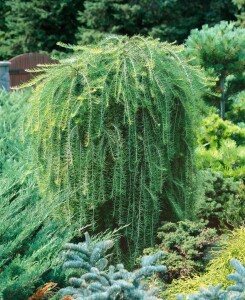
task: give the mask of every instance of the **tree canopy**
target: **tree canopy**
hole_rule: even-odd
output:
[[[79,19],[81,26],[77,35],[79,42],[90,42],[97,39],[102,34],[108,33],[132,35],[136,34],[149,35],[155,38],[159,38],[163,41],[167,41],[171,42],[176,41],[181,43],[186,39],[189,34],[191,29],[195,28],[199,28],[204,24],[208,24],[213,25],[222,20],[235,20],[234,14],[236,10],[234,4],[229,0],[219,1],[211,0],[205,1],[199,0],[197,1],[179,0],[118,0],[114,1],[110,0],[90,0],[84,2],[84,10],[79,13]]]
[[[166,41],[182,43],[186,39],[193,28],[200,28],[204,24],[213,25],[222,20],[235,20],[236,16],[239,12],[239,7],[234,4],[231,0],[209,0],[205,1],[199,0],[192,2],[185,0],[92,0],[62,0],[58,1],[52,0],[1,0],[0,7],[1,12],[0,29],[0,59],[7,59],[24,52],[38,52],[43,51],[50,52],[55,49],[59,49],[55,44],[59,41],[72,44],[87,44],[98,40],[106,34],[125,34],[131,36],[137,34],[158,38],[162,41]]]
[[[54,0],[29,0],[25,1],[21,0],[3,0],[0,5],[4,8],[3,18],[0,22],[0,45],[0,59],[8,59],[16,55],[28,52],[36,52],[45,51],[49,52],[58,47],[55,45],[59,41],[67,43],[75,43],[75,34],[78,24],[76,17],[77,15],[77,11],[83,9],[83,1],[77,0],[62,0],[58,1]]]

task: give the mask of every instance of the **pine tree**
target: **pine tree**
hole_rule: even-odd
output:
[[[245,29],[236,27],[234,23],[222,22],[212,27],[205,24],[201,30],[196,29],[192,31],[186,42],[186,53],[191,57],[195,57],[197,62],[206,69],[213,71],[214,75],[218,77],[218,86],[221,92],[220,99],[220,115],[223,120],[225,117],[225,101],[226,103],[225,85],[228,75],[242,75],[244,71],[245,61],[244,49],[245,47]]]

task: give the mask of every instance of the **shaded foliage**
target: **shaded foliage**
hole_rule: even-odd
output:
[[[125,34],[131,36],[137,34],[159,38],[163,41],[177,41],[181,44],[188,36],[192,28],[199,28],[204,24],[213,25],[222,20],[236,20],[235,14],[239,14],[239,7],[233,4],[231,0],[212,0],[191,2],[186,0],[118,0],[114,1],[110,0],[95,0],[91,1],[77,0],[62,0],[58,1],[50,0],[0,0],[0,7],[1,14],[0,25],[0,58],[5,60],[25,52],[59,51],[56,46],[57,41],[74,44],[79,42],[84,44],[96,41],[100,39],[106,34]]]
[[[227,115],[227,116],[231,121],[244,128],[245,128],[245,90],[238,93],[233,96],[231,96],[229,100],[232,102],[230,109],[230,110]]]
[[[108,0],[94,0],[92,1],[85,1],[84,5],[84,9],[80,14],[79,20],[81,25],[77,35],[78,42],[85,43],[96,41],[106,34],[114,34],[127,35],[131,36],[136,34],[149,35],[155,38],[159,38],[163,41],[167,41],[172,42],[177,40],[181,44],[188,36],[192,28],[199,28],[204,24],[208,24],[213,25],[222,20],[233,20],[236,9],[232,2],[228,0],[222,1],[198,1],[192,2],[184,0],[150,0],[129,0],[131,1],[121,0],[114,1]]]
[[[237,12],[236,16],[238,20],[238,24],[244,28],[245,26],[245,1],[243,0],[232,0],[232,2],[236,5],[238,9],[238,14]]]
[[[203,271],[207,262],[207,257],[206,259],[207,252],[217,239],[216,229],[206,228],[206,223],[199,222],[199,223],[188,221],[182,221],[177,223],[166,223],[158,229],[158,233],[157,234],[159,242],[155,247],[144,249],[144,254],[151,255],[160,251],[164,251],[165,255],[160,258],[159,262],[167,267],[167,272],[160,277],[166,283],[171,283],[173,279],[194,274]]]
[[[43,51],[50,52],[54,49],[57,49],[56,43],[59,41],[67,43],[75,43],[75,34],[78,24],[76,20],[78,10],[83,9],[83,1],[79,0],[63,0],[59,1],[51,0],[29,0],[25,1],[19,0],[1,0],[2,5],[5,7],[5,13],[3,13],[1,19],[4,23],[3,30],[0,26],[0,32],[2,29],[2,34],[0,34],[1,45],[0,48],[0,59],[9,59],[17,55],[30,52],[38,52]]]

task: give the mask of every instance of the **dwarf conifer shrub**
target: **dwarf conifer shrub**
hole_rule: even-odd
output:
[[[167,267],[167,271],[160,278],[166,283],[171,283],[173,279],[194,274],[203,271],[208,260],[207,255],[208,250],[214,245],[217,239],[216,229],[207,228],[205,223],[199,222],[199,223],[186,220],[187,221],[181,221],[177,223],[167,222],[158,229],[157,238],[161,242],[153,247],[144,249],[144,255],[152,255],[160,251],[164,251],[165,255],[160,258],[159,263]]]
[[[245,174],[245,149],[244,145],[245,139],[245,128],[238,126],[227,120],[222,120],[217,114],[212,114],[202,120],[198,135],[198,141],[199,145],[196,150],[198,164],[201,169],[206,169],[210,168],[215,171],[222,171],[225,176],[230,177],[234,177],[235,179],[244,180]]]
[[[161,218],[181,219],[193,213],[195,185],[193,155],[195,112],[202,80],[199,71],[180,58],[181,47],[162,43],[154,40],[138,37],[130,38],[109,38],[97,46],[83,46],[71,47],[75,52],[74,56],[62,61],[58,65],[44,66],[37,70],[44,72],[30,84],[38,84],[31,99],[32,107],[29,124],[34,140],[36,153],[39,163],[39,179],[41,190],[49,195],[59,192],[66,201],[62,216],[76,215],[82,224],[88,222],[100,224],[100,229],[129,224],[124,233],[129,247],[132,253],[143,247],[154,243],[154,234]]]
[[[226,227],[230,228],[238,227],[244,222],[245,218],[245,187],[242,181],[235,180],[233,177],[225,177],[222,172],[209,169],[200,171],[200,176],[202,176],[203,182],[203,188],[204,196],[199,203],[197,213],[198,218],[208,223],[208,226],[217,228],[220,227]]]
[[[162,292],[160,296],[164,299],[165,297],[169,300],[176,300],[175,294],[190,294],[197,293],[200,287],[201,288],[207,289],[209,285],[216,286],[220,284],[225,289],[230,285],[230,281],[229,281],[227,276],[234,271],[230,263],[230,259],[235,259],[240,261],[244,266],[245,260],[245,250],[244,246],[245,242],[245,227],[240,228],[235,230],[230,234],[229,238],[225,237],[221,240],[222,247],[217,251],[213,251],[214,258],[210,261],[204,273],[198,274],[191,277],[184,277],[178,280],[174,280],[171,285],[168,286],[166,290]],[[241,299],[239,298],[227,298],[230,299]],[[242,267],[237,267],[242,270]],[[235,265],[233,266],[238,270]],[[208,299],[214,299],[212,298],[205,298]]]
[[[64,264],[64,268],[73,269],[77,269],[81,272],[81,277],[71,277],[69,281],[71,285],[59,291],[60,296],[70,295],[74,299],[88,300],[92,299],[96,300],[97,299],[114,300],[118,299],[133,300],[155,300],[159,299],[154,296],[158,292],[154,289],[151,289],[142,281],[146,278],[157,272],[166,272],[166,267],[161,265],[155,265],[155,262],[164,254],[161,251],[151,256],[144,256],[141,260],[141,268],[132,272],[127,271],[121,263],[116,266],[110,265],[108,268],[108,261],[106,257],[106,253],[113,245],[113,240],[105,240],[95,243],[90,237],[88,233],[85,233],[85,242],[76,244],[69,243],[65,245],[66,252],[65,255],[66,260]]]
[[[236,271],[236,273],[228,274],[227,279],[235,282],[235,284],[228,286],[226,290],[222,289],[222,285],[220,284],[219,284],[215,286],[209,285],[208,288],[204,288],[200,287],[199,292],[200,293],[195,293],[187,296],[183,295],[178,295],[177,298],[179,300],[226,300],[234,299],[235,300],[244,300],[245,298],[245,269],[244,265],[238,260],[236,259],[232,259],[231,258],[230,263],[232,266]]]

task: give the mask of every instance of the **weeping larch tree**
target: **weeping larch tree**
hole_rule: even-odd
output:
[[[51,200],[54,194],[58,194],[64,203],[61,215],[67,218],[76,217],[84,224],[92,224],[93,229],[114,228],[127,225],[124,229],[124,241],[131,257],[136,257],[142,248],[153,244],[156,230],[162,220],[177,220],[191,217],[195,204],[195,171],[193,151],[195,140],[194,131],[197,118],[196,114],[203,78],[199,70],[189,65],[181,56],[181,47],[138,36],[132,38],[122,37],[110,37],[96,46],[65,46],[72,48],[75,54],[55,65],[41,66],[36,71],[43,72],[31,82],[35,87],[31,100],[32,110],[29,117],[29,126],[34,141],[38,163],[40,188]]]

